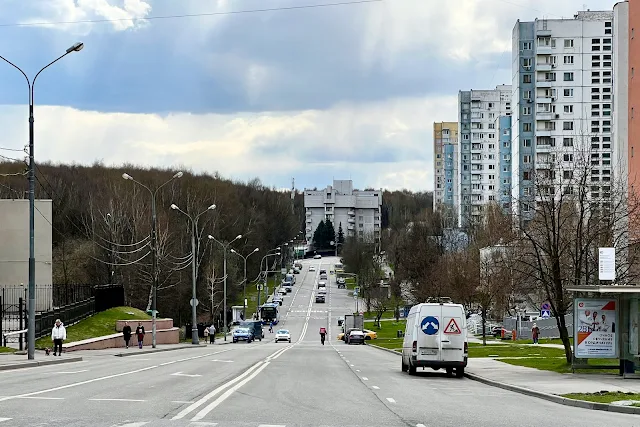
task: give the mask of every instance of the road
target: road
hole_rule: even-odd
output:
[[[0,427],[25,426],[126,426],[130,427],[175,426],[263,427],[284,426],[414,426],[498,427],[555,425],[583,427],[586,419],[591,426],[638,426],[640,422],[636,416],[568,407],[487,386],[467,379],[448,378],[438,372],[426,371],[414,377],[400,371],[400,357],[368,346],[348,346],[336,340],[337,318],[353,309],[353,298],[348,296],[346,290],[338,290],[332,276],[326,303],[316,304],[313,289],[317,273],[307,271],[310,263],[328,269],[334,259],[307,260],[292,294],[285,297],[280,327],[290,329],[293,343],[274,343],[270,337],[262,342],[223,345],[119,358],[99,353],[87,355],[84,362],[0,372]],[[331,339],[322,347],[318,333],[320,326],[328,327]]]

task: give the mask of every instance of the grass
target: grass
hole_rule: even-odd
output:
[[[141,310],[130,307],[116,307],[96,314],[73,325],[66,328],[67,334],[67,338],[66,342],[73,342],[116,333],[115,324],[117,320],[144,320],[151,319],[151,316]],[[51,341],[50,334],[41,338],[36,341],[36,347],[40,349],[51,346]]]
[[[487,335],[486,338],[487,341],[498,341],[503,343],[518,344],[532,344],[532,339],[518,339],[514,341],[512,340],[502,340],[502,339]],[[543,338],[539,339],[539,344],[551,344],[562,345],[562,342],[560,338]],[[476,335],[475,337],[481,340],[483,335]],[[573,338],[570,338],[570,342],[573,347]]]
[[[378,346],[383,347],[389,349],[395,350],[401,352],[402,347],[403,343],[403,338],[396,338],[382,339],[378,339],[366,342]]]
[[[562,395],[560,396],[572,399],[579,400],[602,403],[611,403],[616,401],[627,400],[636,400],[640,401],[640,394],[636,393],[614,392],[602,391],[604,392],[588,393],[571,393]],[[634,403],[634,406],[640,406],[640,405]]]
[[[364,328],[370,330],[377,332],[378,339],[397,339],[397,331],[401,329],[404,333],[406,322],[406,320],[400,320],[399,322],[389,321],[381,322],[381,328],[377,327],[374,321],[364,321]],[[402,337],[398,340],[402,341]]]
[[[13,353],[17,350],[16,349],[7,347],[4,347],[0,346],[0,353]]]
[[[393,310],[389,310],[382,313],[381,319],[390,319],[395,317],[394,312]],[[367,320],[375,320],[377,313],[375,312],[364,312],[364,319]]]
[[[250,319],[252,314],[257,311],[258,301],[258,292],[256,284],[248,284],[246,290],[247,305],[246,312],[246,316]],[[268,278],[267,283],[269,290],[269,295],[273,295],[273,292],[276,281],[277,276],[275,275]],[[263,290],[260,297],[260,305],[264,304],[266,301],[264,290]],[[240,305],[241,307],[243,303],[242,300],[237,301],[235,305]],[[242,295],[240,295],[240,299],[242,299]]]
[[[471,343],[469,347],[469,357],[477,358],[478,357],[510,357],[545,358],[555,358],[564,356],[564,350],[562,349],[528,346],[510,344],[498,345],[500,344],[483,346],[480,344]]]
[[[498,358],[497,360],[511,365],[527,367],[560,373],[572,373],[571,364],[566,362],[566,359],[561,357],[551,358],[539,357],[535,358],[512,359],[508,359]],[[610,365],[616,368],[620,365],[618,359],[588,359],[588,365]],[[619,372],[615,369],[578,369],[575,373],[608,374],[616,374]]]

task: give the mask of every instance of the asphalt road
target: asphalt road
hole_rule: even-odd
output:
[[[448,378],[434,371],[426,371],[414,377],[400,371],[400,357],[368,346],[348,346],[336,340],[338,317],[353,310],[354,302],[345,290],[338,290],[331,276],[327,303],[315,304],[314,288],[317,272],[307,272],[310,263],[328,269],[335,261],[334,257],[307,261],[292,294],[287,295],[281,311],[281,327],[291,330],[293,343],[274,343],[270,337],[262,342],[221,345],[120,358],[100,353],[85,355],[84,362],[0,372],[0,427],[21,426],[127,426],[132,427],[171,426],[268,427],[291,426],[427,426],[440,427],[451,426],[498,427],[555,425],[570,426],[639,426],[640,417],[568,407],[487,386],[467,379]],[[329,327],[330,340],[322,347],[318,333],[320,326]]]

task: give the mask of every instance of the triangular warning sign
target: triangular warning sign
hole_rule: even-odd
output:
[[[461,331],[457,323],[454,318],[452,318],[447,325],[444,331],[445,334],[461,334]]]

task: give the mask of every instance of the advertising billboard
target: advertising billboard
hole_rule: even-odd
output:
[[[617,300],[612,298],[604,299],[576,298],[574,302],[574,323],[575,327],[574,338],[574,353],[576,358],[618,358],[617,332],[618,312]]]

